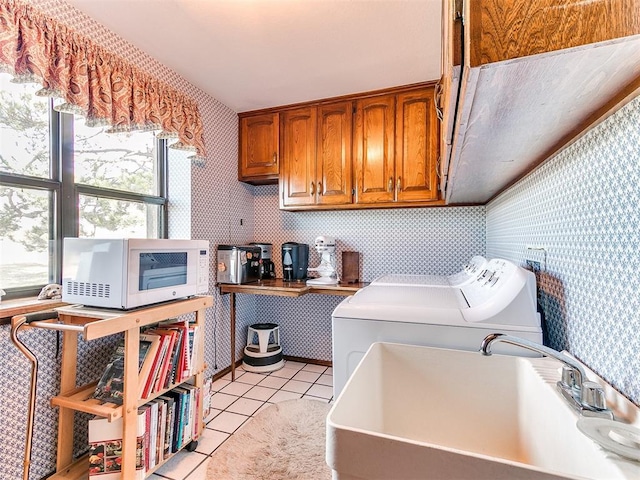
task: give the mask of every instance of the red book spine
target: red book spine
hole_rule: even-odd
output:
[[[170,332],[167,332],[168,340],[168,347],[161,366],[160,369],[159,374],[154,385],[153,392],[157,392],[162,389],[167,376],[168,372],[170,368],[171,360],[171,355],[176,338],[177,334],[174,330]]]
[[[160,365],[161,365],[163,360],[166,353],[166,349],[167,345],[165,335],[162,335],[161,343],[155,358],[144,389],[143,393],[142,398],[148,398],[152,391],[152,387],[153,387],[158,374]]]

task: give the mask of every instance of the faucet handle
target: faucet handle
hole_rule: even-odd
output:
[[[568,365],[562,365],[561,381],[560,382],[562,386],[571,390],[575,390],[580,389],[575,375],[575,369]]]
[[[584,406],[597,410],[607,410],[604,388],[596,382],[586,381],[582,383],[581,401]]]

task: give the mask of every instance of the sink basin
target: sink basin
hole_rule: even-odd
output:
[[[576,428],[578,414],[567,405],[556,389],[555,383],[560,377],[560,363],[552,359],[494,355],[488,357],[472,352],[386,343],[372,344],[327,416],[327,462],[333,470],[333,480],[374,479],[485,479],[489,480],[538,479],[640,479],[640,464],[603,449]],[[625,415],[637,417],[637,409],[634,405]]]

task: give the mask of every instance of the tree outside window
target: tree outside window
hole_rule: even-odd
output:
[[[37,85],[12,83],[8,74],[0,74],[0,288],[5,290],[36,289],[47,283],[60,281],[60,239],[64,236],[76,236],[109,238],[162,237],[165,223],[166,192],[164,186],[164,143],[157,140],[153,132],[107,133],[108,127],[87,127],[83,118],[51,111],[51,100],[34,94],[41,88]],[[69,185],[72,195],[63,195],[64,185]]]

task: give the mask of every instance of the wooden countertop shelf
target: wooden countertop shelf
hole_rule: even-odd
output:
[[[5,324],[10,324],[11,318],[17,315],[23,315],[40,311],[53,309],[57,307],[68,305],[67,303],[60,300],[37,300],[35,296],[29,298],[25,298],[10,300],[5,300],[0,303],[0,325]]]
[[[307,294],[320,294],[325,295],[348,296],[354,295],[357,291],[369,284],[367,283],[341,283],[334,285],[307,285],[306,281],[287,282],[282,279],[270,279],[244,284],[218,284],[221,293],[230,295],[231,358],[231,379],[235,381],[236,351],[236,305],[235,294],[245,294],[264,295],[297,298]]]
[[[219,284],[221,293],[237,293],[261,295],[281,296],[290,297],[299,297],[309,293],[330,295],[347,296],[352,295],[368,284],[366,283],[356,283],[352,284],[342,283],[335,285],[307,285],[305,281],[293,282],[288,282],[281,279],[263,280],[262,281],[244,284]]]
[[[81,322],[85,325],[83,333],[85,340],[89,341],[115,334],[120,333],[133,327],[141,328],[158,322],[158,318],[169,318],[196,311],[200,309],[210,307],[212,303],[212,298],[208,296],[198,296],[176,302],[169,302],[135,310],[127,311],[88,308],[80,305],[73,305],[65,307],[56,308],[57,313],[73,318],[72,321]],[[86,318],[86,324],[82,320]]]

